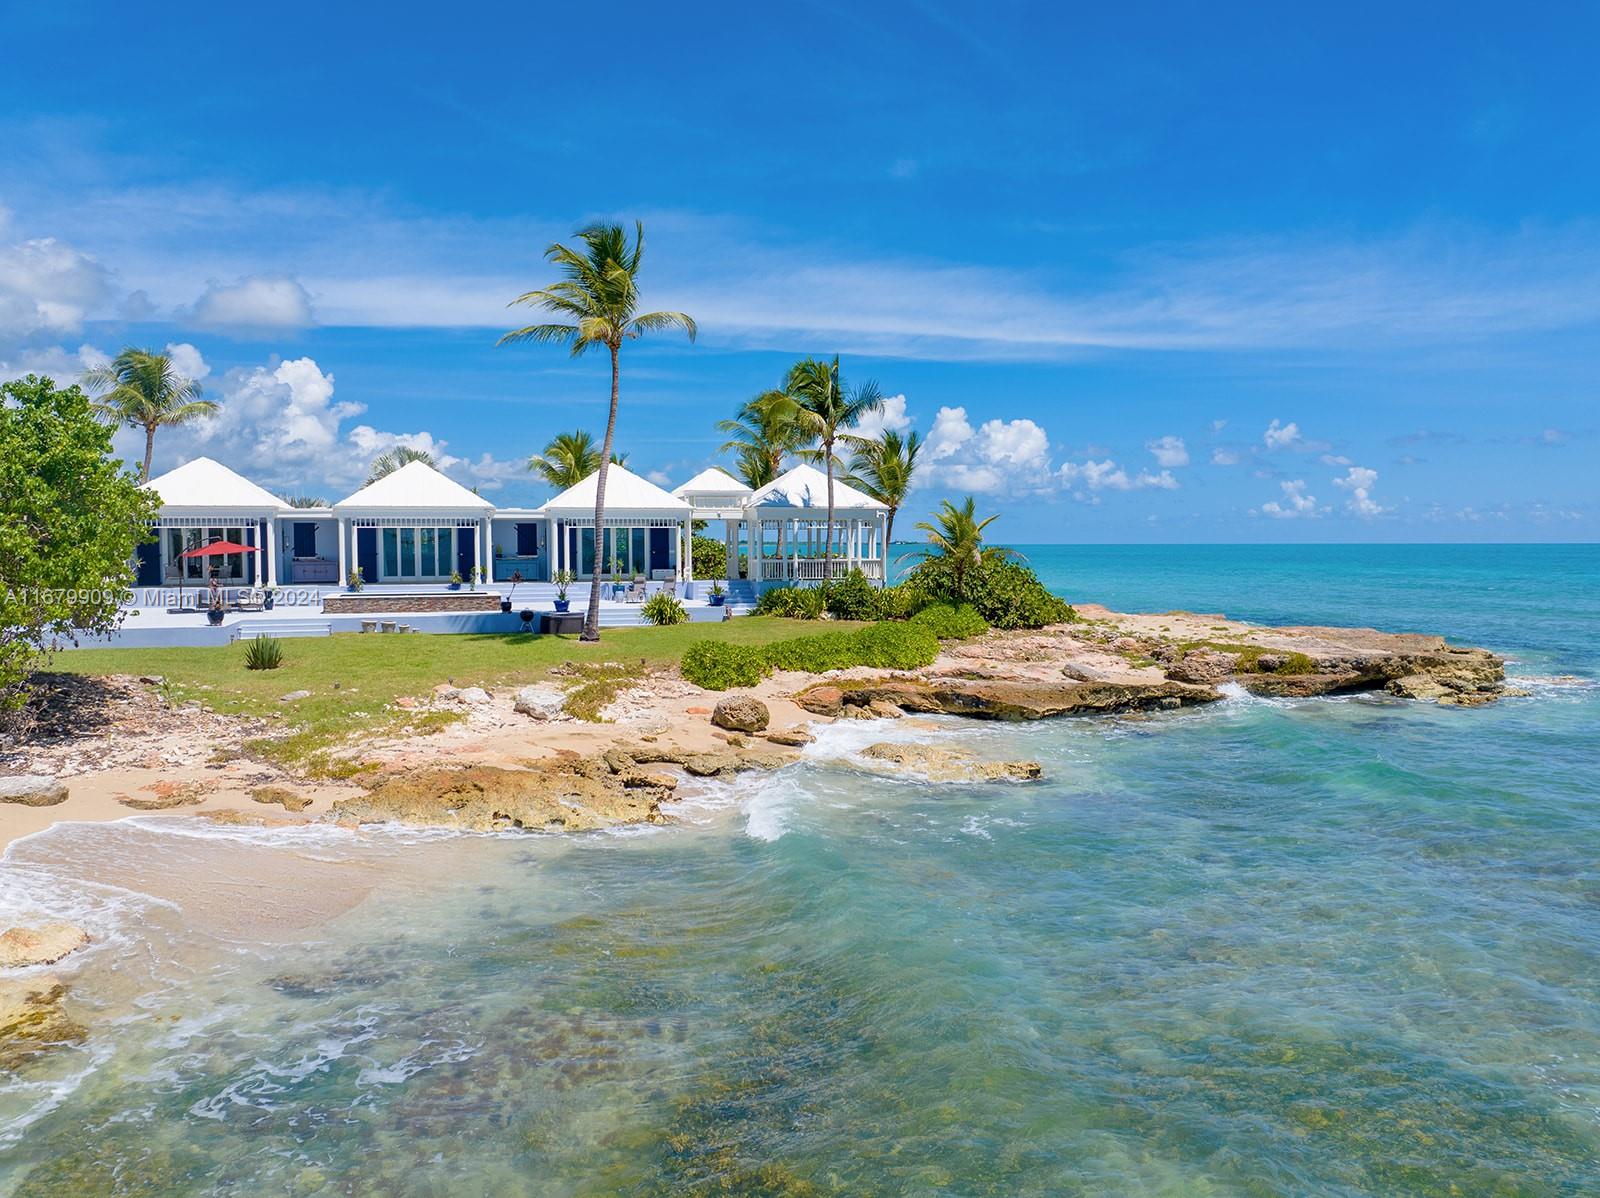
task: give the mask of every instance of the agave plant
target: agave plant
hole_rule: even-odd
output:
[[[244,662],[248,670],[275,670],[282,665],[282,646],[280,641],[268,634],[259,634],[247,643]]]

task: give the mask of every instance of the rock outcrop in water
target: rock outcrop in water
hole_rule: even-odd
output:
[[[17,968],[53,964],[89,943],[89,935],[81,928],[68,922],[54,922],[33,927],[13,927],[0,934],[0,967]]]
[[[582,831],[627,824],[665,822],[659,803],[670,795],[674,780],[665,776],[637,777],[634,770],[619,771],[597,758],[557,757],[521,769],[476,765],[415,770],[380,777],[364,795],[334,802],[330,814],[334,820],[358,823],[390,822],[473,831],[529,830]]]
[[[1219,700],[1221,684],[1234,683],[1255,694],[1293,697],[1380,690],[1402,697],[1466,707],[1490,702],[1505,693],[1503,659],[1484,649],[1451,646],[1439,636],[1311,626],[1274,628],[1244,624],[1218,616],[1179,612],[1130,616],[1088,604],[1078,606],[1081,622],[1028,632],[992,632],[968,641],[947,643],[934,663],[920,670],[882,674],[853,671],[819,680],[795,693],[794,702],[818,716],[868,718],[898,710],[1004,720],[1032,720],[1060,716],[1170,710]]]
[[[983,759],[968,751],[915,743],[895,743],[883,742],[867,746],[861,752],[861,757],[892,763],[925,780],[935,782],[1030,781],[1042,778],[1042,767],[1037,761],[997,761]]]
[[[83,1040],[86,1030],[69,1017],[61,1007],[68,988],[53,975],[29,978],[0,980],[0,1070],[10,1071],[53,1048]]]

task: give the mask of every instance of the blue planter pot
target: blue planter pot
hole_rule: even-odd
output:
[[[726,595],[714,595],[709,597],[709,605],[715,607],[720,607],[724,605],[726,599]]]
[[[555,611],[562,613],[568,612],[570,608],[570,600],[557,599],[553,601]]]

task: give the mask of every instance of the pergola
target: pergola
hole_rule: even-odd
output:
[[[832,525],[827,522],[828,482],[823,472],[809,465],[798,465],[767,485],[753,492],[743,504],[748,549],[748,570],[751,581],[809,582],[841,577],[855,569],[877,582],[886,578],[886,506],[835,478],[833,485],[834,508]]]

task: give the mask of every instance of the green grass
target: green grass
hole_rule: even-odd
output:
[[[575,636],[529,636],[521,633],[398,636],[351,634],[283,641],[283,664],[272,672],[246,669],[244,643],[210,647],[77,649],[58,653],[51,666],[57,671],[89,675],[123,674],[164,676],[173,703],[197,700],[216,712],[267,719],[275,730],[247,744],[250,753],[313,774],[346,774],[359,770],[359,764],[328,755],[358,733],[369,735],[427,734],[460,717],[451,711],[412,713],[393,705],[400,696],[422,697],[439,682],[501,688],[550,678],[553,667],[573,665],[580,669],[556,680],[574,688],[568,706],[579,717],[593,719],[619,687],[651,668],[675,665],[689,646],[703,639],[757,646],[792,637],[815,624],[753,615],[725,622],[604,630],[599,644],[581,644]],[[281,704],[278,697],[298,689],[312,692],[308,698]],[[622,668],[599,669],[606,662]]]

